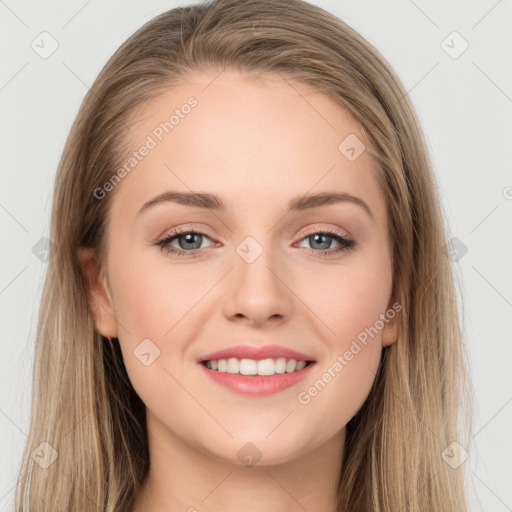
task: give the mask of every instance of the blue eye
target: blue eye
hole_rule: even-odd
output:
[[[160,247],[168,254],[172,254],[180,257],[183,256],[195,257],[200,256],[203,252],[202,243],[204,238],[211,239],[206,233],[197,231],[175,230],[164,238],[155,244]],[[328,257],[352,249],[356,244],[355,240],[350,239],[336,231],[318,231],[308,232],[300,241],[308,240],[311,245],[320,245],[319,250],[309,249],[301,247],[301,249],[305,249],[317,256]],[[339,245],[335,250],[331,248],[333,239]],[[174,241],[178,241],[179,248],[171,245]]]
[[[209,238],[205,233],[193,231],[175,231],[156,244],[161,247],[169,254],[174,254],[178,256],[192,256],[200,252],[203,237]],[[173,247],[171,243],[176,240],[178,241],[179,248]]]
[[[355,241],[334,232],[326,231],[328,232],[316,232],[303,238],[302,240],[308,240],[311,245],[313,246],[317,244],[323,247],[319,247],[320,251],[315,251],[323,255],[327,253],[329,254],[338,253],[341,251],[346,251],[355,246]],[[325,240],[334,240],[341,246],[336,249],[330,250],[332,243],[333,242]]]

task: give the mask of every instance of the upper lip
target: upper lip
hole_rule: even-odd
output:
[[[269,345],[257,347],[248,345],[239,345],[217,351],[201,357],[196,361],[199,363],[210,360],[215,360],[232,358],[260,360],[270,358],[278,358],[283,357],[287,359],[294,359],[298,361],[315,361],[314,358],[303,353],[284,347],[276,345]]]

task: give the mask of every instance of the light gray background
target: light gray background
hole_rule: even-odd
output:
[[[464,466],[474,486],[471,510],[498,512],[512,510],[512,371],[511,321],[512,315],[512,229],[511,115],[512,109],[512,4],[510,0],[444,2],[440,0],[344,1],[313,1],[338,16],[366,37],[396,69],[415,105],[426,135],[440,184],[449,232],[468,248],[455,265],[463,281],[465,332],[476,402],[473,436],[466,448],[470,456]],[[74,0],[66,2],[0,1],[0,47],[1,155],[0,222],[2,238],[2,264],[0,268],[0,310],[2,314],[0,372],[0,511],[12,510],[16,472],[28,429],[34,335],[45,264],[32,253],[33,246],[48,233],[53,180],[66,137],[86,90],[115,49],[147,20],[164,11],[187,2]],[[59,43],[56,51],[45,60],[30,47],[33,41],[42,46],[40,34],[45,30]],[[470,47],[455,59],[464,42],[451,32],[457,31]]]

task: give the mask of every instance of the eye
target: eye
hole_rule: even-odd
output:
[[[208,234],[198,231],[177,229],[155,244],[162,248],[167,254],[174,254],[178,256],[193,256],[202,252],[202,243],[204,238],[209,238]],[[173,242],[177,242],[178,247],[171,245]]]
[[[168,254],[173,254],[177,256],[185,256],[194,257],[199,256],[205,251],[202,242],[206,239],[211,239],[209,235],[203,232],[184,228],[180,228],[173,231],[155,244],[160,247]],[[312,247],[311,249],[305,248],[301,246],[301,249],[306,249],[307,252],[323,257],[329,257],[351,249],[356,245],[356,242],[335,230],[323,230],[313,229],[306,232],[306,236],[301,239],[301,242],[305,240],[309,242]],[[332,240],[340,247],[332,249]],[[172,245],[177,242],[178,247]]]
[[[356,245],[355,241],[347,237],[340,232],[333,230],[322,230],[312,229],[305,234],[307,235],[301,239],[306,240],[312,247],[315,254],[322,257],[329,257],[351,249]],[[333,239],[340,247],[333,249],[331,249]],[[319,250],[314,250],[316,246]]]

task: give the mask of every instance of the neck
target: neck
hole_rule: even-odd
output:
[[[150,456],[150,470],[141,492],[137,497],[132,512],[212,512],[216,511],[231,512],[243,510],[249,512],[260,512],[264,503],[265,512],[276,512],[284,510],[291,512],[317,511],[335,512],[337,493],[345,435],[345,429],[323,444],[295,458],[276,464],[246,466],[225,460],[184,443],[148,412],[148,436]]]

